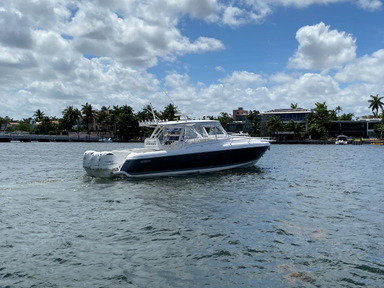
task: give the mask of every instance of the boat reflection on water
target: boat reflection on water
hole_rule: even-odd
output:
[[[242,135],[228,135],[217,120],[189,120],[186,116],[182,116],[176,121],[162,121],[155,118],[151,121],[139,122],[140,127],[154,128],[152,135],[144,141],[144,147],[126,150],[116,150],[103,152],[85,151],[83,158],[83,166],[88,175],[96,177],[142,177],[169,176],[220,171],[230,169],[253,166],[271,146],[268,140]]]

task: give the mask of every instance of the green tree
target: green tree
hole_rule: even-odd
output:
[[[110,107],[102,106],[100,110],[101,111],[95,112],[96,116],[97,124],[102,127],[102,130],[108,130],[107,118],[110,113]],[[107,127],[107,129],[103,129],[106,127]]]
[[[303,127],[302,127],[301,123],[293,121],[292,119],[285,125],[286,131],[293,132],[295,137],[297,135],[298,135],[303,131]]]
[[[112,112],[116,127],[116,134],[126,141],[132,139],[139,136],[139,127],[138,118],[133,112],[133,108],[127,105],[121,107],[115,106]]]
[[[141,121],[150,121],[154,120],[153,118],[152,109],[153,109],[151,105],[147,105],[143,107],[142,110],[137,113],[138,120]],[[152,133],[153,131],[154,130],[147,127],[139,127],[139,136],[142,137],[149,137]],[[159,114],[155,109],[153,112],[155,115],[155,117],[159,118]]]
[[[61,121],[62,128],[69,131],[73,130],[73,127],[81,117],[81,113],[79,109],[75,108],[72,106],[67,106],[62,112],[63,117]]]
[[[5,118],[1,117],[0,118],[0,128],[3,128],[1,129],[6,130],[7,128],[8,123],[9,125],[10,119],[8,116],[3,117]]]
[[[378,93],[377,95],[370,95],[371,99],[367,101],[370,103],[369,108],[372,110],[374,117],[378,117],[379,114],[378,113],[379,108],[383,111],[384,103],[380,100],[384,98],[384,97],[379,97]]]
[[[297,103],[293,104],[295,103],[291,103],[290,108],[293,109],[297,109],[298,105]]]
[[[231,123],[233,122],[233,118],[227,113],[226,112],[222,112],[221,111],[220,116],[217,117],[217,119],[220,123],[223,128],[226,129],[226,127],[227,123]]]
[[[178,113],[177,108],[177,107],[172,104],[168,104],[170,105],[166,106],[163,112],[161,112],[161,117],[159,118],[163,120],[167,120],[171,121],[175,120],[176,114]]]
[[[30,132],[30,127],[29,123],[27,123],[23,121],[21,121],[15,128],[14,130],[17,131],[21,131]]]
[[[154,116],[160,118],[160,117],[159,113],[155,110],[154,109],[152,114],[152,109],[153,109],[151,105],[147,105],[143,107],[142,110],[137,113],[137,115],[140,121],[149,121],[153,120],[153,113],[156,115]]]
[[[339,119],[338,118],[336,110],[329,110],[329,118],[331,121],[335,121]]]
[[[312,137],[314,139],[323,139],[327,132],[327,129],[322,125],[318,123],[312,123],[308,128],[308,132]]]
[[[347,113],[342,114],[342,115],[338,117],[338,120],[347,121],[352,121],[354,116],[354,113]]]
[[[251,129],[250,134],[253,136],[260,136],[261,117],[260,112],[256,110],[251,110],[247,116],[246,115],[246,119],[251,121]]]
[[[44,116],[41,120],[39,125],[37,127],[35,133],[40,134],[56,134],[57,131],[59,127],[54,123],[53,123],[51,118],[48,116]]]
[[[308,115],[307,117],[308,123],[308,131],[312,137],[312,138],[316,139],[320,139],[324,138],[331,124],[331,114],[328,110],[326,104],[326,102],[322,103],[317,102],[316,104],[316,108],[313,109],[313,113]]]
[[[95,112],[93,109],[92,105],[87,102],[86,103],[86,104],[82,106],[81,112],[83,113],[83,119],[85,123],[87,130],[88,132],[89,130],[90,124],[92,123],[95,117]]]
[[[45,115],[45,113],[39,109],[34,112],[33,117],[35,117],[35,120],[38,122],[42,121],[42,120]]]
[[[380,138],[383,138],[384,126],[383,124],[376,124],[373,126],[374,132],[378,135],[380,135]]]
[[[282,122],[280,117],[278,115],[274,115],[270,117],[269,118],[267,122],[267,129],[270,133],[271,131],[274,133],[281,131],[282,131],[284,126]]]

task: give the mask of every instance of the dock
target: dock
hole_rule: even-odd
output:
[[[100,137],[92,137],[88,136],[82,137],[78,136],[58,135],[45,135],[25,134],[10,133],[8,134],[4,134],[0,135],[0,142],[9,142],[13,141],[26,142],[99,142]]]
[[[276,140],[278,141],[273,141],[269,143],[274,144],[302,144],[309,145],[307,144],[324,145],[335,145],[335,140],[280,140],[282,141]],[[365,139],[361,141],[360,140],[356,140],[348,141],[348,145],[364,145],[368,144],[375,145],[384,145],[384,140],[382,139],[376,140],[378,139]]]

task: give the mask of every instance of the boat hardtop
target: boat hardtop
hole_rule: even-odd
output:
[[[155,121],[139,122],[139,126],[150,127],[155,129],[149,138],[145,139],[144,146],[146,148],[151,148],[159,150],[164,149],[166,150],[179,149],[191,144],[213,141],[231,140],[231,136],[223,129],[219,121],[215,120],[189,120],[185,119],[177,121]]]

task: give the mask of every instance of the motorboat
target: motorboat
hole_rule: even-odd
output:
[[[338,137],[337,135],[337,138],[335,142],[336,145],[347,145],[348,143],[348,141],[347,136],[343,135],[339,135]]]
[[[154,128],[152,135],[144,141],[144,147],[124,150],[116,150],[100,152],[92,151],[86,151],[83,156],[83,166],[88,175],[95,177],[140,177],[171,176],[198,173],[212,172],[243,167],[253,166],[270,147],[269,141],[244,135],[229,135],[217,120],[191,120],[182,115],[179,120],[171,121],[162,121],[155,118],[151,121],[138,122],[140,127]]]
[[[104,142],[111,143],[112,142],[112,138],[102,138],[98,140],[100,141],[98,142]]]

